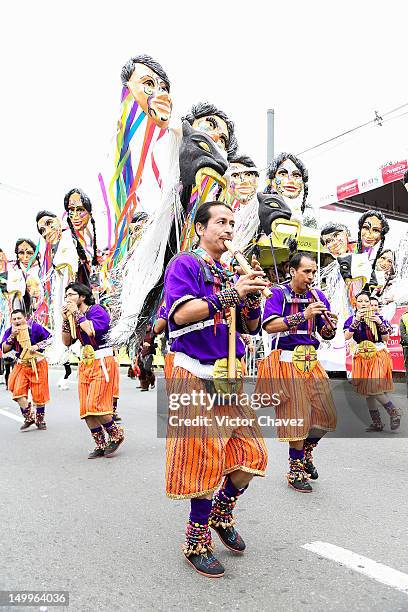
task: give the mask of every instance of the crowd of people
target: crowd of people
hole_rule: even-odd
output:
[[[258,365],[256,392],[270,399],[265,404],[276,417],[277,438],[288,444],[288,484],[295,492],[312,493],[312,482],[319,477],[313,453],[326,433],[337,429],[336,407],[319,350],[323,344],[340,348],[345,360],[352,354],[351,378],[355,392],[365,398],[370,420],[367,431],[374,434],[384,429],[380,407],[388,414],[390,430],[398,431],[403,413],[392,397],[393,363],[387,346],[397,306],[407,303],[407,253],[396,254],[386,244],[391,224],[380,210],[368,210],[359,217],[357,236],[343,223],[320,224],[318,214],[308,200],[308,171],[300,159],[292,153],[279,153],[266,168],[264,189],[258,191],[262,173],[249,156],[239,153],[234,124],[227,114],[211,103],[194,104],[176,128],[168,127],[173,105],[169,79],[161,65],[146,54],[131,58],[121,70],[122,88],[114,152],[108,168],[97,175],[109,227],[97,229],[91,200],[82,188],[72,188],[64,195],[62,216],[44,209],[34,215],[39,241],[20,237],[15,244],[15,260],[9,261],[1,251],[1,272],[2,358],[5,367],[15,360],[13,371],[8,367],[8,387],[23,416],[23,432],[33,426],[46,431],[46,405],[49,401],[48,366],[63,365],[66,373],[58,385],[62,391],[71,372],[70,355],[82,349],[78,369],[79,414],[96,444],[87,458],[113,457],[126,438],[117,410],[120,375],[118,351],[124,346],[131,361],[128,376],[139,378],[141,393],[155,388],[154,360],[157,336],[165,333],[164,372],[169,399],[189,398],[169,413],[166,450],[166,494],[173,499],[191,499],[183,556],[196,571],[208,577],[221,577],[225,570],[214,554],[212,529],[228,549],[241,555],[247,546],[235,526],[233,510],[254,477],[266,474],[268,455],[261,428],[252,405],[244,402],[245,352],[251,337],[263,334],[264,354]],[[297,250],[304,228],[313,228],[321,243],[323,260],[316,261],[315,253]],[[401,317],[401,337],[406,367],[408,362],[408,313]],[[269,240],[272,266],[264,267],[259,246],[263,238]]]

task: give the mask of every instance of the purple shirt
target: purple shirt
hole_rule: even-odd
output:
[[[374,342],[382,342],[381,336],[390,332],[383,333],[382,335],[378,328],[377,324],[377,341],[375,338],[368,325],[364,321],[360,321],[358,328],[354,331],[353,338],[357,343],[367,340]],[[345,321],[343,329],[347,331],[355,316],[351,316]],[[383,324],[385,324],[389,326],[389,322],[384,319],[380,314],[379,316]]]
[[[226,322],[217,323],[215,334],[213,324],[202,329],[189,332],[172,339],[172,332],[183,329],[195,324],[177,325],[172,318],[177,306],[190,300],[209,296],[214,293],[213,282],[206,282],[201,266],[195,257],[185,253],[175,258],[167,268],[165,278],[165,303],[167,307],[171,346],[171,350],[175,352],[182,352],[196,359],[205,364],[212,364],[218,359],[228,357],[228,327]],[[241,358],[245,353],[245,346],[239,334],[245,332],[242,327],[240,313],[243,305],[238,305],[237,310],[237,317],[236,352],[237,358]],[[202,321],[209,321],[213,318],[209,316]],[[222,310],[221,315],[225,321],[225,315]],[[258,330],[256,330],[250,334],[256,334]]]
[[[316,337],[315,332],[319,332],[326,323],[325,319],[320,315],[310,321],[306,321],[300,324],[296,327],[296,331],[289,330],[272,334],[273,338],[272,345],[272,349],[292,350],[298,345],[312,345],[317,349],[320,343],[319,339]],[[294,304],[287,302],[284,297],[284,291],[279,286],[272,288],[272,296],[266,300],[262,321],[263,328],[267,322],[276,318],[287,316],[293,313],[293,308]],[[301,296],[296,296],[295,292],[290,288],[290,283],[285,283],[292,297],[306,298],[309,302],[299,303],[299,311],[305,310],[310,302],[315,301],[310,290]],[[326,297],[322,291],[318,289],[313,289],[318,295],[320,300],[325,304],[328,310],[330,310],[330,305]]]
[[[48,330],[38,323],[34,321],[27,321],[30,339],[32,345],[40,343],[52,337]],[[21,355],[22,349],[21,345],[18,342],[16,338],[11,346],[13,351],[14,349],[18,358]],[[2,340],[2,344],[7,341],[12,332],[12,328],[10,326],[5,332]],[[44,348],[40,346],[38,347],[39,352],[43,352]]]
[[[91,345],[96,350],[109,346],[106,340],[106,336],[109,330],[110,322],[110,317],[106,310],[101,305],[92,305],[83,315],[87,320],[91,321],[95,332],[95,336],[88,336],[78,325],[76,326],[77,336],[82,345]]]

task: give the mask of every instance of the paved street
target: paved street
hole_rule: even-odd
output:
[[[19,415],[3,384],[0,388],[1,547],[0,552],[0,590],[69,590],[71,611],[80,612],[143,610],[211,610],[338,611],[408,611],[408,589],[404,592],[404,576],[396,573],[396,585],[387,586],[381,582],[386,570],[379,569],[377,579],[364,575],[364,561],[355,567],[302,547],[317,541],[332,544],[402,572],[408,581],[407,438],[399,434],[387,438],[365,439],[326,439],[315,456],[320,475],[311,495],[299,495],[287,487],[284,475],[287,465],[287,445],[268,439],[270,460],[267,478],[254,480],[248,492],[240,499],[237,514],[239,528],[248,546],[246,554],[238,559],[217,545],[217,554],[226,568],[225,578],[211,581],[194,573],[184,561],[180,550],[189,503],[169,500],[164,495],[164,440],[156,438],[156,392],[141,393],[122,369],[120,410],[126,430],[126,442],[115,457],[87,461],[87,451],[93,446],[88,430],[79,420],[75,371],[71,377],[69,391],[59,391],[55,384],[61,372],[50,372],[52,400],[47,413],[48,430],[19,432],[20,423],[6,415]]]

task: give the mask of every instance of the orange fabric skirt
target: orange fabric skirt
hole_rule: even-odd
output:
[[[164,376],[166,380],[167,380],[171,379],[173,370],[174,358],[175,355],[174,352],[168,351],[165,356],[164,359]]]
[[[358,353],[353,356],[352,367],[352,383],[357,393],[364,396],[375,395],[386,392],[392,391],[394,387],[392,377],[392,361],[388,351],[380,348],[372,359],[364,359]]]
[[[113,356],[105,356],[104,359],[106,370],[108,374],[109,381],[106,380],[101,363],[101,359],[95,359],[92,365],[86,365],[82,362],[79,366],[78,373],[78,384],[80,407],[80,418],[91,416],[100,416],[113,414],[113,397],[115,378],[117,371],[117,364]]]
[[[267,450],[253,410],[245,406],[234,405],[228,406],[215,406],[209,411],[208,400],[194,402],[192,392],[213,393],[208,391],[205,382],[179,366],[173,369],[169,395],[169,415],[166,445],[166,494],[172,498],[189,498],[198,497],[215,491],[221,483],[223,476],[236,470],[240,470],[259,476],[264,476],[267,464]],[[175,408],[173,400],[183,394],[191,400]],[[188,426],[188,419],[197,419],[198,423],[195,427]],[[215,420],[216,414],[222,422]],[[246,426],[246,420],[252,421]]]
[[[120,367],[118,363],[115,358],[115,364],[116,364],[114,376],[113,393],[113,398],[117,399],[120,397],[119,392],[120,371]]]
[[[297,425],[288,424],[277,426],[277,433],[280,441],[293,441],[306,439],[315,430],[322,430],[326,432],[335,430],[337,422],[336,411],[330,388],[328,376],[321,364],[317,362],[313,370],[307,373],[300,373],[292,363],[280,361],[280,350],[273,350],[268,357],[260,361],[258,365],[258,374],[255,392],[267,394],[271,396],[276,393],[280,393],[281,403],[274,407],[276,419],[296,419]]]
[[[35,373],[31,366],[20,363],[15,365],[10,375],[8,383],[8,389],[13,393],[13,401],[23,397],[27,398],[30,390],[33,403],[40,406],[44,405],[50,400],[48,378],[48,364],[45,358],[37,362],[38,381],[36,378]]]

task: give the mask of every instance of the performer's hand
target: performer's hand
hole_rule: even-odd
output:
[[[363,318],[365,313],[365,309],[359,309],[361,310],[357,310],[355,314],[355,318],[359,321],[361,321]]]
[[[64,304],[61,309],[61,313],[63,320],[67,320],[67,316],[68,310],[67,304]]]
[[[34,344],[36,345],[33,345],[28,349],[30,354],[34,354],[39,350],[38,345]]]
[[[76,303],[74,302],[69,302],[67,305],[67,312],[73,314],[76,312],[78,312],[78,308]]]
[[[262,278],[265,274],[263,271],[257,271],[249,274],[245,274],[241,276],[235,284],[234,287],[242,299],[249,293],[254,293],[258,291],[262,291],[269,286],[269,282]]]
[[[383,324],[379,316],[375,314],[370,316],[370,320],[374,322],[379,325]]]
[[[327,311],[327,307],[324,303],[320,301],[316,301],[309,304],[307,308],[303,311],[306,320],[309,320],[316,317],[316,316],[320,315],[324,312]]]

